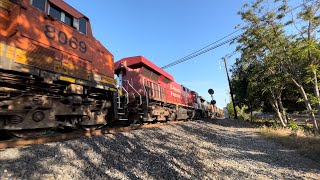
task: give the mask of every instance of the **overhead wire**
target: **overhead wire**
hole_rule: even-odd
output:
[[[162,67],[160,68],[165,69],[176,65],[194,58],[198,56],[213,50],[219,47],[235,40],[241,36],[243,34],[238,35],[223,42],[219,44],[212,47],[209,47],[225,39],[242,30],[242,28],[241,26],[238,30],[234,31],[231,33],[204,47],[181,58],[177,60]],[[286,13],[286,14],[295,10],[299,8],[307,3],[311,2],[313,0],[306,0],[305,2],[293,8],[287,12]],[[273,10],[280,8],[282,5]]]
[[[170,65],[176,62],[180,62],[181,60],[181,62],[185,61],[184,59],[197,53],[217,43],[238,32],[242,30],[240,29],[237,30],[223,37],[208,45],[196,51],[189,54],[188,55],[183,57],[184,58],[181,58],[176,61],[174,61],[174,62],[162,67],[164,69],[168,67],[166,66],[170,67]]]
[[[237,35],[239,36],[234,37],[222,42],[222,43],[219,44],[212,47],[206,49],[200,52],[196,53],[192,53],[191,56],[189,54],[187,57],[183,58],[182,59],[169,64],[161,68],[163,69],[179,64],[186,61],[194,58],[198,56],[208,52],[221,46],[231,42],[235,40],[241,36],[242,35]]]

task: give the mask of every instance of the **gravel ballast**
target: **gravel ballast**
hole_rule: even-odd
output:
[[[255,129],[240,121],[228,120],[198,120],[200,121],[185,122],[174,125],[163,126],[155,129],[147,129],[89,138],[85,137],[73,140],[19,148],[0,150],[0,179],[216,179],[220,178],[225,179],[320,179],[320,163],[301,156],[295,151],[286,148],[277,143],[258,134]]]

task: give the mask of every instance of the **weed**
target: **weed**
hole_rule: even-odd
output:
[[[262,129],[261,127],[259,132],[267,137],[275,140],[279,142],[285,146],[289,148],[297,150],[297,152],[304,156],[319,162],[320,160],[320,137],[318,136],[310,135],[309,133],[305,133],[303,129],[299,128],[295,131],[294,135],[293,136],[292,129],[286,128],[279,128],[277,129],[266,127],[263,128]]]

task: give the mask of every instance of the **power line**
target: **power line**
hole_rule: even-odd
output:
[[[162,69],[165,69],[176,65],[191,59],[215,49],[227,43],[231,42],[235,40],[241,36],[241,34],[237,36],[227,40],[217,45],[210,48],[209,47],[236,33],[242,30],[242,27],[239,28],[239,29],[225,36],[210,44],[188,55],[162,67]],[[299,8],[307,3],[311,2],[313,0],[307,0],[307,1],[293,8],[287,12],[286,13],[286,14],[295,10]],[[273,11],[276,9],[279,9],[283,5],[276,7]]]
[[[161,68],[163,69],[179,64],[186,61],[203,54],[215,49],[230,42],[231,42],[236,39],[240,37],[242,35],[237,35],[239,36],[234,37],[223,42],[219,44],[214,46],[201,51],[199,50],[195,52],[199,52],[197,53],[192,53],[190,57],[190,55],[185,57],[186,58],[183,58],[179,60],[169,64]]]
[[[183,62],[185,58],[186,58],[199,52],[217,43],[230,36],[238,32],[239,31],[241,31],[241,29],[239,29],[225,36],[210,44],[190,54],[189,54],[186,56],[176,61],[174,61],[174,62],[162,67],[164,69],[168,67],[166,66],[169,66],[174,63],[177,62],[181,61]]]

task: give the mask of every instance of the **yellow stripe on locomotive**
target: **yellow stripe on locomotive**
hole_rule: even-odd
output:
[[[8,10],[11,8],[12,8],[13,4],[10,0],[0,0],[0,7],[5,9]]]

